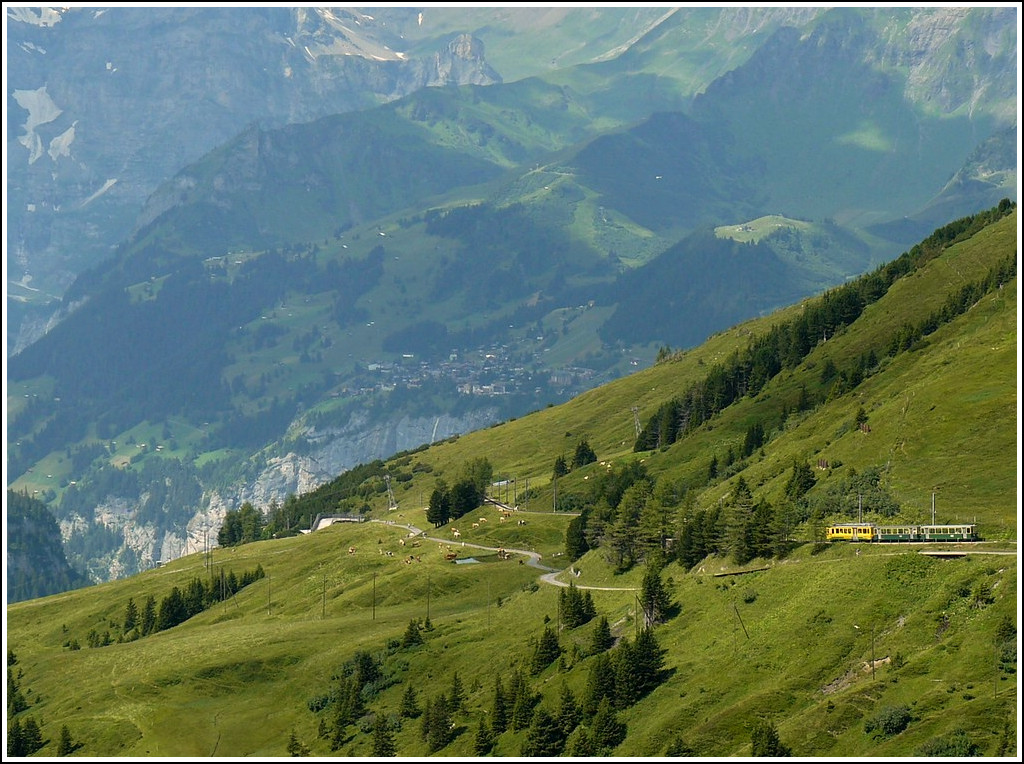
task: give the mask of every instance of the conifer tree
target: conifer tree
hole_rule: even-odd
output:
[[[7,736],[6,749],[8,757],[24,757],[26,754],[24,742],[24,735],[20,718],[16,716],[9,725],[7,731]]]
[[[536,757],[554,757],[559,755],[564,747],[565,737],[557,720],[542,706],[538,706],[535,710],[524,742],[521,749],[522,755]]]
[[[391,757],[397,755],[397,748],[394,735],[389,721],[384,714],[378,713],[376,716],[373,729],[372,750],[373,757]]]
[[[412,683],[408,683],[401,700],[399,712],[400,717],[405,718],[415,718],[419,716],[421,712],[418,703],[416,690]]]
[[[490,717],[491,721],[491,729],[495,735],[500,734],[505,731],[508,725],[509,715],[508,700],[501,682],[500,676],[496,676],[494,693]]]
[[[490,730],[485,722],[481,720],[474,738],[474,753],[478,756],[485,756],[491,751],[494,741],[494,733]]]
[[[568,757],[580,758],[596,756],[596,752],[593,738],[586,727],[579,725],[567,738],[564,750],[564,755]]]
[[[156,627],[156,601],[154,595],[148,596],[143,608],[140,626],[142,635],[144,636],[153,633]]]
[[[608,698],[602,699],[590,725],[590,730],[593,737],[595,749],[598,755],[605,755],[613,748],[618,745],[625,739],[627,730],[626,725],[620,721]]]
[[[587,681],[582,706],[585,718],[592,718],[596,713],[601,700],[615,698],[615,669],[609,653],[604,652],[599,654],[593,659]]]
[[[66,725],[62,725],[57,750],[57,755],[62,757],[70,755],[75,750],[75,746],[70,731]]]
[[[595,628],[591,641],[591,653],[601,653],[611,648],[614,643],[614,639],[606,616],[602,615],[599,619]]]
[[[563,737],[567,738],[582,720],[582,712],[574,694],[568,684],[563,680],[561,688],[560,700],[556,718],[562,730]]]
[[[424,715],[427,721],[427,736],[428,747],[431,753],[439,751],[451,742],[452,725],[450,701],[442,692],[429,706]]]
[[[671,605],[670,596],[664,586],[658,569],[652,565],[648,565],[641,583],[640,601],[645,625],[649,626],[666,621]]]
[[[130,597],[126,605],[122,629],[123,634],[127,634],[135,628],[138,622],[138,609],[133,598]]]
[[[462,708],[464,700],[464,692],[461,680],[457,671],[453,673],[449,697],[450,709],[453,714],[459,712]]]
[[[545,627],[535,649],[531,665],[531,672],[534,674],[539,674],[561,655],[561,647],[558,642],[558,637],[554,630],[549,626]]]
[[[774,758],[791,756],[791,750],[781,742],[776,728],[771,722],[764,720],[759,720],[754,726],[751,733],[752,745],[752,755],[756,757],[770,757]]]

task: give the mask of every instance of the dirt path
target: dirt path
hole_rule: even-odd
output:
[[[534,568],[545,571],[538,579],[544,583],[555,586],[568,587],[568,583],[557,580],[557,576],[562,573],[564,569],[553,568],[540,562],[541,557],[539,553],[527,550],[503,547],[490,547],[469,542],[454,542],[450,539],[427,536],[426,532],[412,525],[377,519],[373,519],[369,521],[393,527],[405,528],[411,535],[451,546],[459,543],[464,548],[478,549],[497,553],[501,548],[507,553],[521,555],[527,558],[526,564]],[[576,583],[577,588],[604,591],[636,591],[636,587],[607,587],[583,585]]]

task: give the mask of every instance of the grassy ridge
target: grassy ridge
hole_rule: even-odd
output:
[[[757,497],[779,501],[793,461],[826,458],[843,467],[816,473],[821,492],[851,469],[884,466],[885,484],[908,521],[926,521],[932,491],[938,494],[938,521],[976,519],[987,541],[961,548],[968,556],[939,560],[919,554],[921,547],[833,545],[819,554],[807,543],[782,560],[755,560],[740,570],[729,560],[709,558],[690,572],[671,562],[661,575],[680,613],[654,631],[665,652],[665,681],[636,705],[619,713],[629,731],[616,756],[661,756],[678,737],[703,756],[749,756],[752,725],[768,719],[797,756],[908,756],[960,727],[983,755],[1015,753],[1017,674],[999,666],[995,632],[1007,618],[1016,625],[1017,581],[1015,489],[1016,395],[1010,372],[1016,362],[1016,278],[905,352],[886,359],[856,388],[789,417],[731,479],[698,484],[712,454],[740,444],[747,427],[793,401],[801,386],[817,390],[826,357],[842,368],[906,323],[919,323],[961,285],[975,280],[1016,249],[1016,212],[905,277],[847,329],[821,343],[801,365],[718,415],[705,427],[663,450],[634,454],[633,405],[645,416],[760,333],[804,309],[799,305],[717,335],[700,347],[558,406],[415,452],[405,464],[432,465],[395,489],[399,510],[388,512],[383,497],[372,511],[375,519],[416,525],[442,540],[420,539],[416,548],[401,524],[341,524],[304,536],[215,550],[212,564],[242,573],[260,563],[268,576],[179,626],[133,642],[72,651],[63,644],[119,623],[128,598],[162,597],[207,572],[197,554],[129,579],[8,606],[6,635],[32,706],[22,714],[39,718],[52,755],[61,723],[68,726],[85,755],[209,756],[284,755],[291,732],[318,756],[331,753],[306,702],[328,690],[330,678],[357,649],[378,654],[427,611],[434,626],[421,646],[392,650],[386,662],[394,682],[368,701],[370,712],[396,712],[406,686],[414,685],[422,702],[446,691],[456,671],[466,688],[465,710],[455,717],[457,736],[440,755],[472,756],[474,732],[490,707],[494,678],[527,666],[543,626],[557,623],[557,589],[537,579],[542,571],[456,542],[449,526],[431,529],[421,507],[437,477],[453,480],[465,462],[486,455],[499,477],[516,477],[516,492],[531,488],[516,522],[502,522],[490,506],[453,522],[468,544],[530,550],[558,569],[568,516],[550,514],[552,461],[586,437],[600,460],[559,480],[558,491],[580,490],[606,465],[641,459],[657,480],[692,485],[694,507],[712,506],[742,475]],[[593,586],[594,601],[620,638],[635,634],[634,599],[642,570],[617,575],[598,549],[577,560],[578,584]],[[548,711],[556,711],[562,679],[580,697],[593,661],[571,648],[587,646],[592,625],[559,634],[567,659],[530,680]],[[884,738],[864,730],[883,710],[905,706],[911,720],[904,731]],[[428,755],[417,720],[407,720],[395,737],[400,756]],[[336,755],[371,755],[372,736],[354,725]],[[517,757],[526,731],[500,736],[492,753]],[[449,548],[480,563],[454,565],[443,558]],[[870,433],[850,426],[862,406],[868,415]]]

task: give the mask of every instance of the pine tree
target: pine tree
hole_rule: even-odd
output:
[[[754,726],[751,733],[752,745],[752,755],[756,757],[770,757],[774,758],[791,756],[791,750],[781,742],[777,730],[773,724],[765,720],[759,720]]]
[[[427,737],[428,747],[431,753],[435,753],[445,747],[451,740],[452,724],[450,704],[449,700],[443,693],[431,703],[425,716],[427,720]]]
[[[580,758],[596,756],[596,752],[593,738],[585,726],[579,725],[567,738],[564,750],[564,755],[568,757]]]
[[[554,757],[559,755],[564,747],[565,737],[557,720],[543,707],[539,705],[534,712],[525,740],[522,745],[521,752],[523,756],[542,757]]]
[[[310,752],[309,748],[302,743],[298,738],[294,729],[292,729],[290,733],[289,739],[286,750],[291,757],[301,757],[308,756]]]
[[[582,467],[597,460],[596,454],[590,446],[586,439],[582,439],[577,443],[572,462],[572,466],[574,469]]]
[[[539,701],[541,696],[530,688],[521,670],[516,669],[510,678],[508,694],[508,703],[511,710],[509,716],[509,726],[514,730],[525,729],[531,723],[534,709]]]
[[[451,516],[451,496],[446,484],[443,480],[438,480],[436,484],[435,488],[431,494],[426,514],[426,519],[437,527],[441,526],[449,520]]]
[[[26,754],[23,729],[21,723],[20,718],[16,716],[9,726],[7,732],[7,740],[6,749],[8,757],[24,757]]]
[[[509,712],[507,698],[499,676],[496,676],[494,693],[491,711],[491,729],[495,735],[501,734],[507,729]]]
[[[593,737],[595,748],[599,754],[609,751],[625,739],[627,730],[626,724],[620,721],[608,698],[602,699],[590,725],[590,730]]]
[[[401,700],[399,712],[400,717],[405,718],[415,718],[419,716],[421,711],[418,705],[416,690],[410,682],[404,692]]]
[[[595,656],[591,665],[585,690],[582,707],[585,718],[592,718],[596,712],[602,700],[614,698],[615,694],[615,670],[611,656],[606,651]]]
[[[531,673],[535,674],[539,674],[544,671],[547,667],[561,655],[561,647],[559,644],[557,635],[553,629],[549,626],[545,626],[540,639],[536,646],[531,664]]]
[[[585,532],[587,519],[585,514],[581,514],[570,521],[567,527],[566,532],[565,544],[566,554],[570,561],[575,561],[585,554],[590,548]]]
[[[748,486],[742,475],[738,480],[733,493],[727,518],[727,547],[733,558],[739,564],[744,564],[753,558],[752,540],[750,536],[754,502]]]
[[[414,619],[411,619],[402,639],[401,646],[407,648],[424,643],[418,622]]]
[[[649,626],[666,621],[671,604],[670,597],[662,582],[659,570],[654,565],[648,565],[641,583],[640,601],[645,625]]]
[[[156,601],[154,595],[148,596],[143,608],[140,627],[143,636],[149,635],[155,631],[156,627]]]
[[[464,692],[461,680],[457,671],[453,675],[450,690],[449,701],[452,714],[459,712],[462,708],[464,700]]]
[[[474,738],[474,753],[478,756],[485,756],[491,751],[494,741],[494,735],[488,728],[487,724],[481,720]]]
[[[662,679],[662,671],[664,664],[664,651],[656,640],[653,629],[647,628],[640,633],[633,647],[633,660],[638,672],[641,682],[640,686],[641,696],[645,695],[658,685]]]
[[[122,633],[127,634],[135,628],[138,622],[138,609],[133,598],[129,598],[126,607],[123,622]]]
[[[60,736],[57,751],[57,755],[62,757],[70,755],[75,750],[75,746],[70,731],[66,725],[62,725],[60,732]]]
[[[602,615],[598,621],[591,640],[591,653],[601,653],[611,648],[614,643],[614,638],[611,632],[609,623],[606,616]]]
[[[581,623],[586,623],[596,617],[596,608],[591,594],[589,590],[588,590],[583,593],[582,610],[583,619]]]
[[[383,713],[377,713],[373,727],[372,754],[375,757],[391,757],[397,755],[397,748],[393,732],[389,721]]]
[[[642,697],[644,688],[644,679],[641,667],[636,663],[636,646],[624,638],[612,653],[614,676],[614,691],[611,697],[612,703],[615,708],[624,709],[634,704]]]
[[[582,720],[582,712],[573,692],[566,682],[563,680],[561,688],[561,692],[559,706],[556,718],[562,730],[563,736],[567,738]]]

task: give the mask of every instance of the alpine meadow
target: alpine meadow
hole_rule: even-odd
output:
[[[1019,562],[1018,7],[287,7],[45,8],[4,5],[8,63],[5,612],[7,757],[712,758],[1019,758]]]

